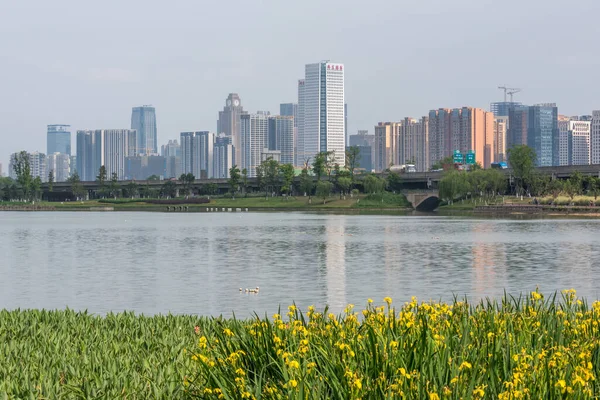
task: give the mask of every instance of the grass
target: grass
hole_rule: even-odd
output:
[[[261,209],[313,209],[317,210],[322,209],[387,208],[406,208],[411,206],[403,195],[397,195],[386,193],[382,204],[380,195],[376,195],[377,199],[372,196],[356,195],[352,197],[348,196],[344,199],[340,199],[336,194],[327,198],[325,204],[321,198],[312,195],[310,204],[308,197],[298,196],[285,198],[281,196],[265,198],[264,196],[240,197],[233,199],[229,197],[211,197],[210,203],[202,204],[185,204],[190,209],[213,207]],[[67,210],[88,209],[92,207],[112,207],[116,210],[151,210],[160,211],[165,210],[168,205],[147,203],[142,199],[104,199],[100,200],[61,202],[40,202],[36,205],[52,206],[59,210]],[[16,205],[26,206],[26,203],[19,203]],[[7,203],[0,203],[2,205]]]
[[[328,314],[327,309],[319,311],[311,307],[304,313],[291,304],[285,315],[244,320],[182,316],[143,317],[127,313],[99,317],[71,311],[1,311],[0,317],[0,398],[85,398],[328,399],[529,399],[593,399],[600,395],[600,302],[590,304],[577,298],[574,289],[547,297],[537,291],[521,297],[505,297],[499,301],[490,299],[474,304],[456,299],[451,303],[420,303],[415,299],[396,308],[390,298],[384,298],[381,306],[370,301],[360,313],[350,304],[341,315]]]

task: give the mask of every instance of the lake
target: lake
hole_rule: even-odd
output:
[[[550,219],[519,220],[483,219],[461,217],[310,214],[298,212],[252,213],[46,212],[0,212],[0,308],[86,309],[94,313],[129,310],[139,313],[185,313],[247,317],[254,312],[270,315],[294,302],[301,307],[329,305],[333,312],[340,312],[349,302],[362,307],[370,297],[379,303],[387,295],[397,304],[416,296],[421,300],[451,300],[453,295],[466,296],[473,300],[532,291],[538,286],[545,293],[573,287],[590,301],[600,296],[600,220]],[[246,293],[244,289],[260,286],[259,294]]]

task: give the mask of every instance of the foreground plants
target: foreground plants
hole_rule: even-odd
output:
[[[187,316],[139,316],[132,313],[110,314],[103,317],[71,311],[0,311],[0,398],[73,399],[101,398],[142,399],[204,398],[209,399],[491,399],[591,399],[599,397],[600,349],[600,301],[588,306],[572,289],[546,299],[538,290],[522,297],[506,297],[500,301],[489,300],[475,304],[456,300],[451,303],[418,303],[416,299],[397,307],[386,297],[380,306],[369,300],[366,308],[359,312],[351,305],[339,316],[310,307],[304,314],[292,304],[285,315],[244,320]]]
[[[188,375],[184,383],[189,395],[201,398],[298,399],[378,399],[382,398],[439,399],[578,399],[597,398],[600,392],[598,378],[600,357],[599,338],[600,301],[591,306],[577,298],[573,289],[547,299],[536,290],[526,297],[506,297],[500,302],[490,300],[473,305],[460,301],[451,303],[419,303],[414,299],[398,308],[394,307],[390,298],[384,298],[385,306],[375,306],[370,299],[365,310],[356,313],[350,304],[342,316],[317,312],[311,306],[305,315],[292,304],[286,316],[244,321],[231,320],[223,324],[197,327],[197,349],[192,356],[197,373]]]

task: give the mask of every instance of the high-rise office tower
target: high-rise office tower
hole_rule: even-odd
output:
[[[600,110],[595,110],[592,112],[591,125],[591,164],[596,165],[600,164]]]
[[[293,144],[294,158],[291,163],[294,165],[298,165],[297,160],[297,156],[298,148],[297,150],[298,127],[298,103],[284,103],[280,105],[280,116],[291,116],[294,118],[293,129]]]
[[[103,130],[83,130],[77,131],[77,170],[82,181],[95,181],[101,166],[106,167],[107,178],[111,177],[113,173],[116,173],[119,180],[123,180],[125,176],[126,157],[133,156],[139,148],[137,144],[137,131],[128,129],[105,129]]]
[[[295,165],[302,167],[307,160],[305,153],[304,144],[304,117],[305,111],[304,96],[305,80],[301,78],[298,82],[298,98],[297,119],[295,123],[296,127],[296,142],[295,161]]]
[[[516,105],[509,109],[509,116],[507,128],[507,145],[506,143],[507,153],[511,147],[521,145],[527,145],[527,137],[529,117],[529,107],[524,105]]]
[[[59,153],[71,155],[71,138],[70,125],[47,125],[47,153],[48,155],[56,153]]]
[[[3,177],[3,174],[2,163],[0,163],[0,177]]]
[[[334,152],[336,161],[341,166],[345,166],[345,146],[346,140],[345,136],[344,95],[344,65],[342,64],[325,61],[318,63],[305,65],[305,77],[302,92],[302,98],[300,98],[300,83],[299,87],[299,119],[302,108],[303,118],[303,126],[298,132],[298,148],[302,147],[303,157],[312,159],[320,152]]]
[[[507,160],[506,147],[507,126],[508,122],[508,116],[496,116],[494,119],[494,152],[495,150],[494,158],[495,162],[502,162]]]
[[[281,163],[286,164],[294,164],[294,121],[293,116],[269,116],[268,137],[268,150],[277,150],[281,152]]]
[[[181,147],[177,140],[169,140],[167,144],[161,146],[161,154],[165,160],[165,177],[168,178],[176,177],[178,179],[181,174]]]
[[[241,169],[246,168],[248,172],[249,177],[256,177],[256,167],[259,166],[262,160],[262,154],[268,147],[268,136],[269,116],[265,114],[246,114],[241,116],[241,161]]]
[[[158,154],[157,141],[157,132],[155,108],[147,105],[132,108],[131,129],[137,130],[137,135],[136,139],[138,148],[136,153],[142,155],[154,155]]]
[[[192,173],[196,179],[208,179],[213,178],[213,153],[215,138],[215,134],[207,131],[201,131],[197,132],[183,132],[180,134],[181,152],[181,169],[182,173]]]
[[[522,104],[519,102],[493,102],[490,106],[490,110],[496,117],[501,116],[508,116],[510,111],[510,108],[515,106],[519,106]]]
[[[239,95],[236,93],[230,93],[227,98],[223,110],[219,112],[219,117],[217,123],[217,134],[223,133],[228,136],[232,136],[232,143],[236,152],[235,159],[237,160],[241,159],[240,148],[241,138],[240,117],[246,113],[243,109]]]
[[[213,177],[216,178],[225,179],[230,177],[230,170],[235,164],[235,152],[232,143],[232,137],[221,133],[216,136],[213,153]],[[244,168],[238,167],[240,171]]]
[[[397,144],[398,133],[402,124],[398,122],[380,122],[375,127],[374,149],[373,169],[378,172],[384,171],[389,167],[394,164],[397,158],[394,156],[398,153]]]
[[[591,162],[591,155],[590,153],[591,145],[590,141],[591,137],[591,121],[571,120],[569,123],[569,136],[572,140],[571,151],[571,165],[589,165]]]
[[[367,130],[358,130],[356,134],[349,136],[349,146],[373,146],[374,142],[374,135],[370,135]]]
[[[537,157],[537,166],[548,166],[559,165],[559,140],[558,117],[558,109],[554,103],[545,103],[528,107],[527,140],[527,145],[535,150]],[[512,128],[512,121],[509,126]]]
[[[69,178],[71,171],[71,163],[70,165],[71,158],[68,154],[60,153],[56,153],[47,155],[47,166],[46,168],[47,172],[53,171],[54,179],[55,182],[65,182]]]

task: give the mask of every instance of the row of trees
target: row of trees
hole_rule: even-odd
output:
[[[439,197],[450,204],[455,200],[460,199],[481,197],[490,199],[505,193],[507,186],[506,176],[501,171],[494,169],[478,169],[469,172],[465,171],[451,170],[447,172],[439,182]]]

